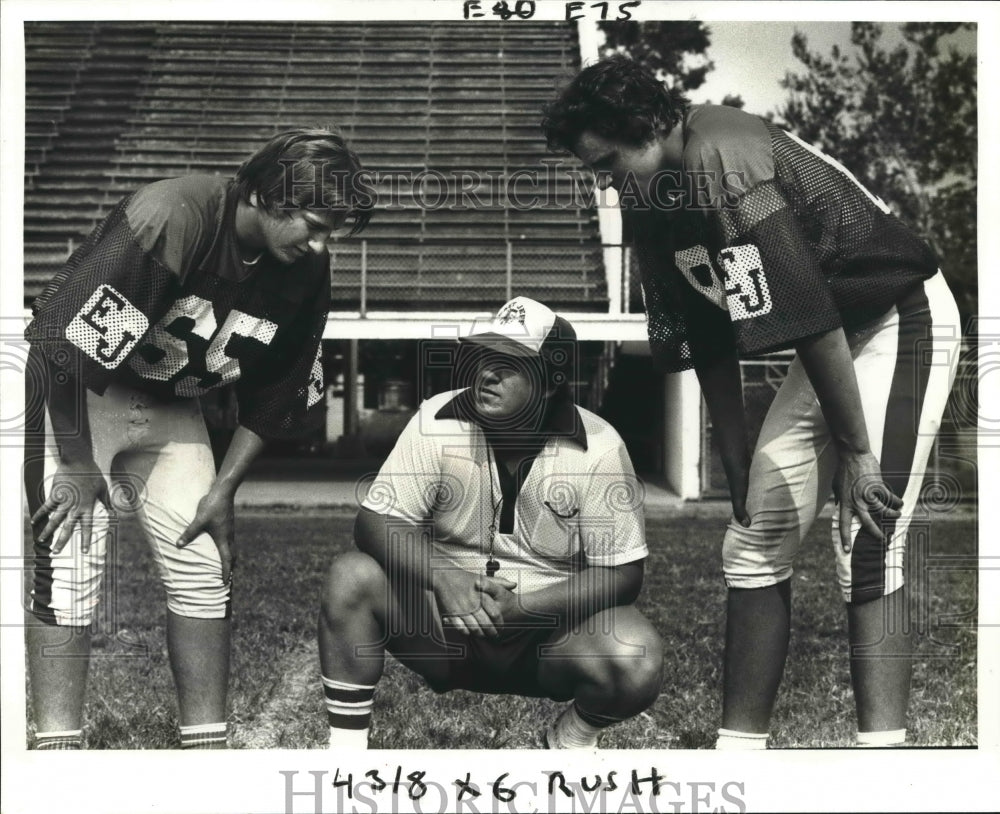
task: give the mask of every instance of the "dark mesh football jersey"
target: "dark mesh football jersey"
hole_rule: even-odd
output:
[[[740,355],[750,356],[791,346],[799,339],[839,327],[854,328],[878,318],[915,286],[937,272],[937,262],[928,246],[839,164],[772,124],[732,107],[693,106],[684,123],[683,182],[671,206],[625,211],[626,231],[632,238],[641,274],[651,349],[659,367],[669,372],[693,368],[696,359],[713,359],[735,345]]]
[[[266,438],[294,436],[309,410],[322,400],[323,386],[320,345],[329,306],[330,276],[328,256],[308,255],[285,267],[265,253],[250,267],[241,261],[233,226],[237,201],[229,181],[215,176],[192,176],[153,183],[122,200],[76,251],[35,302],[26,337],[41,348],[52,363],[73,373],[89,389],[101,394],[112,380],[164,399],[189,398],[228,384],[235,384],[240,424]]]

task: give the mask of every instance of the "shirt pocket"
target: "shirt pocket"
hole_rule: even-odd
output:
[[[581,549],[580,520],[580,495],[575,486],[567,480],[552,476],[542,483],[539,496],[540,503],[534,528],[528,530],[527,541],[529,546],[535,553],[548,559],[569,560],[576,556]]]

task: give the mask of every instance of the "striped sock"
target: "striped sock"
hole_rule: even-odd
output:
[[[42,732],[35,733],[34,750],[82,750],[82,729],[74,730]]]
[[[768,733],[761,734],[749,733],[719,728],[715,749],[720,750],[763,750],[767,748]]]
[[[227,726],[225,722],[184,726],[179,726],[182,749],[227,749]]]
[[[330,726],[329,747],[336,748],[368,749],[368,737],[372,714],[375,685],[361,685],[334,680],[323,676],[323,681],[329,727]]]
[[[596,749],[600,733],[609,726],[621,720],[583,710],[575,701],[564,709],[553,725],[550,726],[545,735],[546,745],[551,749]]]
[[[886,731],[864,732],[857,732],[857,746],[868,748],[877,748],[896,747],[904,745],[906,738],[906,728],[902,729]]]

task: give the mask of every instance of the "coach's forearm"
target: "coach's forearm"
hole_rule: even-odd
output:
[[[432,547],[427,529],[407,522],[399,518],[378,513],[362,507],[357,516],[354,529],[354,538],[358,549],[372,557],[380,564],[385,572],[395,578],[405,577],[407,584],[433,588],[431,565]]]
[[[518,594],[519,610],[526,614],[551,614],[563,619],[580,621],[608,608],[633,603],[637,597],[643,580],[644,561],[640,560],[619,566],[609,567],[589,567],[574,575],[565,583],[556,584],[537,591]]]
[[[840,451],[858,454],[869,453],[870,448],[858,384],[849,347],[843,329],[838,328],[825,333],[806,338],[797,343],[796,350],[815,392],[835,443]]]

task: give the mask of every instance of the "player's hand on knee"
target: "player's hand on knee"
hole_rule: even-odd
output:
[[[39,542],[46,542],[58,531],[51,548],[52,555],[59,554],[71,538],[75,527],[79,524],[81,535],[81,547],[83,552],[89,551],[92,541],[94,508],[97,502],[102,503],[111,516],[113,512],[107,481],[93,462],[77,464],[61,464],[54,475],[47,497],[40,507],[31,517],[32,527],[46,517],[47,521],[38,535]]]
[[[732,498],[733,516],[736,521],[741,525],[746,528],[750,527],[751,523],[751,519],[746,507],[746,494],[744,491],[743,495],[738,497],[734,495]]]
[[[834,482],[834,493],[839,505],[839,531],[842,547],[845,553],[849,553],[853,547],[852,518],[856,514],[861,526],[879,541],[884,541],[885,537],[879,521],[900,518],[903,502],[884,480],[878,460],[870,453],[841,454]]]
[[[234,492],[226,489],[217,489],[213,487],[199,502],[194,518],[180,535],[176,543],[177,547],[184,547],[202,533],[209,533],[219,552],[223,581],[227,584],[231,581],[233,568],[236,564],[234,506]]]

